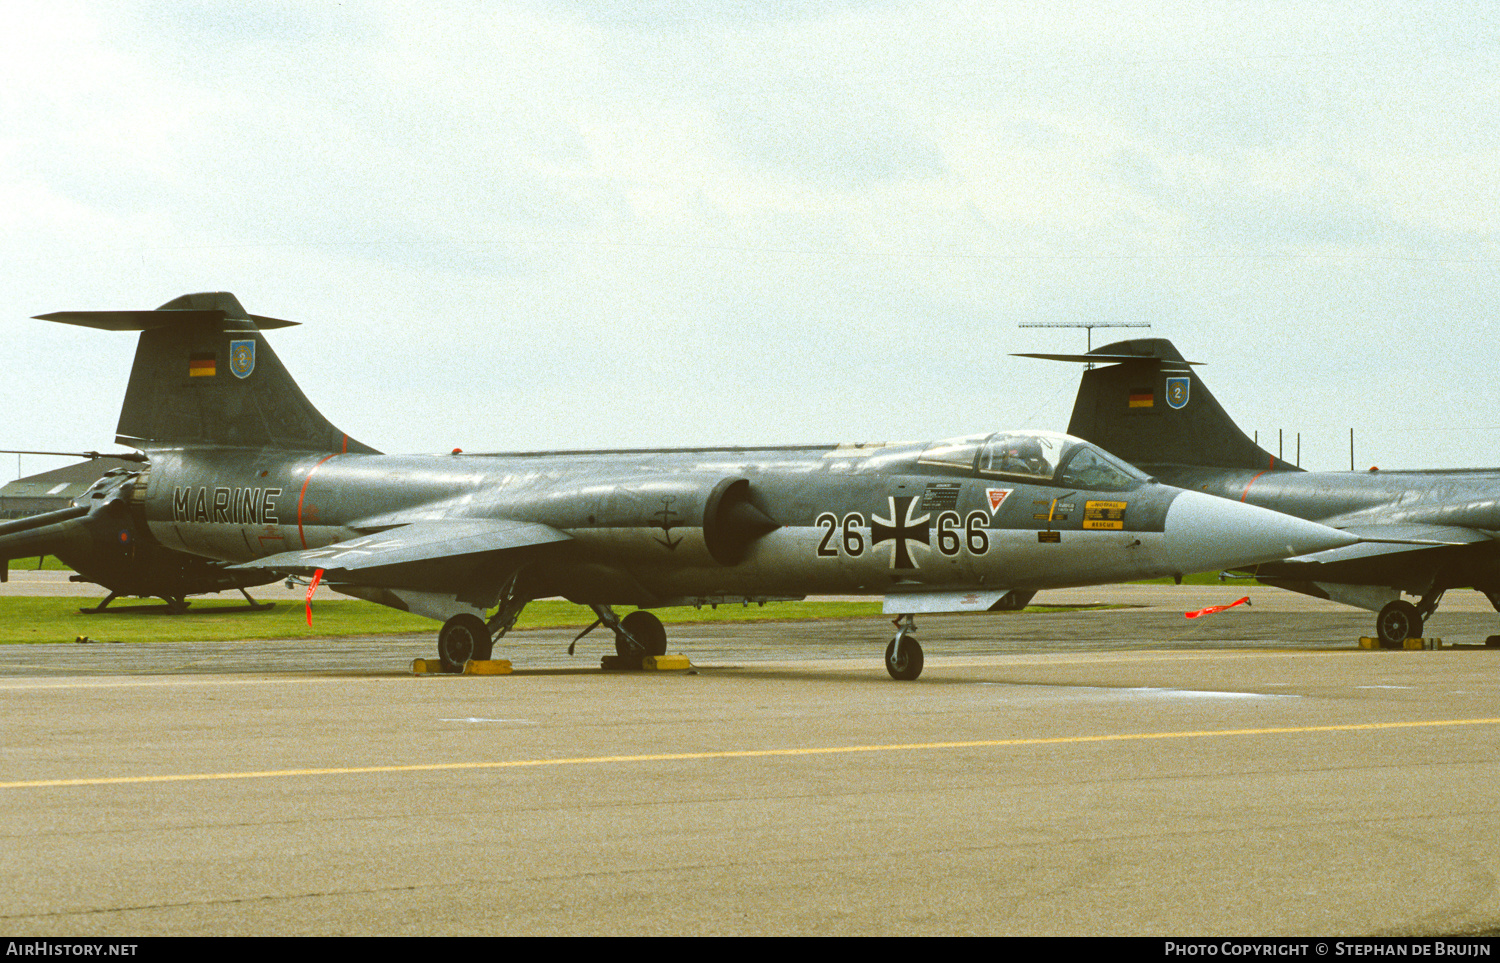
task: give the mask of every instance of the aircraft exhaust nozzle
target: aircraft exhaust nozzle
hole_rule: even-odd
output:
[[[1181,574],[1242,567],[1341,547],[1359,542],[1358,537],[1330,527],[1277,512],[1193,491],[1184,491],[1170,503],[1165,524],[1165,541],[1167,557],[1175,561]]]

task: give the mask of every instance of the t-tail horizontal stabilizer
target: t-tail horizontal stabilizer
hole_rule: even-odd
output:
[[[1283,471],[1301,471],[1296,465],[1279,460],[1242,433],[1191,368],[1200,363],[1186,361],[1169,340],[1161,339],[1136,339],[1112,343],[1083,355],[1023,354],[1017,356],[1096,364],[1100,365],[1084,372],[1068,431],[1146,470],[1167,465]]]
[[[263,337],[263,330],[292,326],[296,323],[247,313],[234,295],[224,292],[184,295],[152,311],[109,311],[63,312],[41,315],[39,319],[115,331],[140,331],[137,351],[117,430],[117,443],[143,449],[203,445],[325,452],[376,452],[339,431],[308,401]]]

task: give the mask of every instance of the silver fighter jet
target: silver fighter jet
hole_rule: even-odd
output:
[[[1022,356],[1096,364],[1084,373],[1069,428],[1168,483],[1326,524],[1361,537],[1356,545],[1248,568],[1260,582],[1377,612],[1375,633],[1385,647],[1400,647],[1407,638],[1421,636],[1424,623],[1450,588],[1478,588],[1500,609],[1500,469],[1417,471],[1308,472],[1261,449],[1234,423],[1173,344],[1165,339],[1135,339],[1107,345],[1084,355],[1030,354]]]
[[[881,596],[898,629],[886,649],[886,669],[896,679],[914,679],[922,672],[923,652],[913,635],[915,614],[1013,608],[1036,590],[1169,576],[1262,562],[1351,544],[1356,538],[1318,524],[1159,484],[1093,445],[1070,436],[1038,431],[998,431],[930,443],[386,456],[338,431],[307,401],[266,341],[264,331],[291,323],[248,314],[229,293],[185,295],[153,311],[69,312],[40,316],[48,320],[141,334],[116,439],[145,453],[148,462],[96,498],[136,517],[162,546],[266,574],[319,577],[337,591],[442,621],[437,648],[446,668],[487,657],[530,600],[559,596],[589,606],[614,637],[617,659],[664,653],[667,637],[653,607],[797,599],[813,594]]]

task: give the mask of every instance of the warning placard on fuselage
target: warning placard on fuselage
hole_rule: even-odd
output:
[[[1086,501],[1083,523],[1084,530],[1122,530],[1127,503],[1122,501]]]

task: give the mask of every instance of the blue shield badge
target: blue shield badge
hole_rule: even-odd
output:
[[[1167,403],[1172,409],[1183,409],[1188,402],[1190,381],[1190,377],[1168,377],[1165,382],[1166,388],[1165,394]]]
[[[229,366],[232,373],[240,379],[246,379],[253,371],[255,366],[256,348],[256,340],[236,340],[230,342],[229,355]]]

